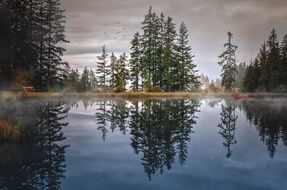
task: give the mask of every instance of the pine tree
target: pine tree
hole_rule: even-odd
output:
[[[248,92],[252,92],[254,89],[254,85],[252,84],[253,80],[253,65],[251,64],[247,66],[246,72],[243,83],[244,89],[244,91]]]
[[[236,65],[237,75],[236,73],[235,87],[238,88],[242,90],[244,90],[244,88],[243,83],[246,72],[246,67],[247,69],[246,63],[242,62],[244,63],[240,63],[239,65]]]
[[[165,17],[163,13],[159,14],[161,15],[159,16],[155,13],[153,13],[153,56],[153,65],[151,69],[152,69],[152,82],[153,88],[160,89],[164,88],[163,87],[163,77],[162,72],[163,66],[162,68],[163,54],[163,40],[165,28],[164,29],[165,23]]]
[[[175,25],[173,22],[171,17],[168,17],[165,23],[165,30],[163,42],[163,63],[162,61],[163,67],[163,76],[164,86],[166,91],[171,91],[175,90],[177,81],[176,77],[178,72],[179,72],[178,68],[176,64],[176,45],[175,40],[177,36],[176,32]]]
[[[68,77],[68,79],[67,86],[69,90],[76,91],[80,90],[80,75],[78,70],[77,69],[75,70],[72,69],[69,74]]]
[[[142,23],[143,26],[142,27],[143,32],[142,39],[142,44],[143,62],[143,72],[144,84],[145,88],[147,87],[151,87],[152,83],[151,85],[151,66],[153,58],[152,55],[152,31],[152,7],[150,7],[148,11],[148,13],[145,17],[144,21]]]
[[[127,57],[125,53],[123,55],[122,54],[118,60],[115,57],[115,61],[113,65],[114,71],[112,76],[113,80],[113,90],[116,92],[122,92],[126,90],[126,87],[129,76],[128,73],[129,75],[127,68]]]
[[[254,67],[253,79],[254,83],[254,87],[253,91],[254,90],[258,89],[259,85],[260,71],[260,67],[258,59],[256,58],[254,61],[253,65]]]
[[[262,48],[261,46],[260,51],[257,57],[260,65],[260,75],[259,82],[260,86],[264,92],[266,90],[269,77],[269,71],[267,63],[268,54],[266,44],[266,42],[265,41],[262,45]]]
[[[237,72],[236,69],[235,64],[236,66],[236,59],[235,55],[237,47],[231,43],[232,37],[233,39],[233,34],[230,32],[228,32],[228,42],[223,46],[227,49],[218,57],[221,59],[218,63],[221,67],[222,65],[222,75],[221,73],[222,81],[222,86],[224,86],[227,91],[232,91],[235,85],[235,77]]]
[[[89,80],[90,86],[90,90],[95,90],[97,86],[97,81],[94,71],[91,69],[90,68],[89,74],[89,78],[90,82]]]
[[[249,72],[246,73],[245,82],[244,86],[251,91],[255,90],[255,89],[263,91],[282,90],[277,88],[286,84],[286,80],[284,81],[286,75],[286,71],[285,57],[284,49],[286,42],[284,44],[284,40],[287,41],[285,36],[283,39],[283,41],[280,48],[275,29],[272,29],[271,33],[268,38],[267,42],[264,42],[257,57],[255,61],[249,68]],[[252,70],[254,77],[249,76]],[[259,69],[259,74],[257,73]],[[252,80],[249,79],[252,78]]]
[[[60,4],[59,0],[46,0],[46,3],[44,9],[47,13],[47,27],[46,42],[46,47],[44,55],[47,62],[44,65],[45,69],[46,85],[47,90],[49,90],[51,85],[55,85],[59,81],[59,77],[58,72],[62,70],[64,65],[67,64],[63,62],[61,57],[65,51],[62,45],[69,42],[65,38],[65,25],[64,27],[65,21],[64,10],[60,8]]]
[[[49,65],[48,60],[46,55],[47,51],[48,31],[48,26],[47,28],[48,22],[49,24],[48,19],[47,2],[43,0],[38,0],[38,10],[36,13],[35,31],[34,33],[35,41],[34,46],[36,47],[37,61],[34,65],[35,79],[34,77],[33,83],[34,85],[37,89],[42,91],[47,90],[47,83],[46,70],[48,63]]]
[[[121,54],[116,71],[117,75],[116,76],[116,92],[122,92],[126,90],[127,81],[129,76],[129,74],[127,68],[127,57],[125,53],[122,56]]]
[[[31,45],[29,35],[30,31],[31,33],[31,28],[29,28],[29,19],[31,19],[29,14],[29,8],[30,4],[31,3],[26,0],[13,0],[6,2],[8,3],[9,17],[10,27],[9,25],[11,42],[10,46],[12,55],[12,66],[13,70],[17,70],[28,69],[29,67],[27,59],[28,59],[28,52],[32,49],[30,49],[29,45]]]
[[[153,12],[152,11],[152,7],[150,7],[150,8],[143,22],[142,23],[143,27],[142,25],[143,34],[141,40],[142,44],[141,48],[142,54],[142,65],[144,84],[145,89],[150,90],[157,82],[157,78],[156,74],[157,70],[157,66],[160,60],[158,58],[158,48],[159,44],[158,43],[159,39],[158,22],[158,16]]]
[[[158,30],[157,28],[158,34],[157,49],[157,53],[156,53],[158,61],[157,64],[156,71],[157,85],[160,89],[164,89],[163,74],[163,56],[164,58],[163,49],[163,42],[165,31],[165,15],[162,13],[161,13],[159,18],[158,19],[158,26],[157,24]]]
[[[280,71],[281,69],[280,81],[283,86],[284,84],[286,88],[287,82],[287,33],[283,38],[283,40],[281,46],[281,67]]]
[[[96,58],[98,59],[97,66],[96,74],[98,75],[98,80],[99,86],[102,90],[106,90],[107,89],[107,85],[109,69],[107,63],[108,54],[107,54],[105,46],[103,46],[102,50],[102,54]]]
[[[267,90],[272,90],[278,87],[280,78],[280,73],[279,75],[280,69],[280,52],[279,43],[277,37],[277,35],[275,29],[272,29],[271,33],[267,42],[268,51],[267,66],[270,76],[268,79],[267,88]]]
[[[152,12],[151,6],[142,24],[143,36],[142,34],[140,41],[140,46],[139,51],[141,52],[140,61],[140,77],[143,81],[143,89],[147,91],[158,91],[162,90],[169,91],[190,90],[199,87],[198,77],[196,75],[196,66],[193,62],[192,58],[191,49],[188,45],[188,32],[186,26],[183,24],[180,32],[182,32],[181,37],[177,37],[176,27],[171,17],[166,17],[162,12],[159,17],[155,12]],[[133,72],[130,73],[133,77]]]
[[[113,52],[110,58],[111,59],[110,70],[110,80],[109,82],[111,91],[112,90],[114,90],[116,86],[116,78],[117,74],[118,60],[116,56],[114,54]]]
[[[29,83],[34,85],[39,90],[49,90],[50,86],[61,85],[63,84],[64,75],[67,64],[62,61],[61,57],[65,50],[62,46],[63,44],[69,42],[65,40],[65,21],[64,10],[61,9],[59,0],[11,0],[7,1],[1,1],[0,7],[1,13],[6,16],[1,16],[1,22],[3,22],[4,30],[2,30],[8,38],[5,41],[7,54],[1,55],[0,58],[5,57],[5,66],[2,67],[7,73],[11,77],[7,80],[12,80],[16,77],[16,73],[29,73],[32,77]],[[5,10],[3,13],[3,7]]]
[[[9,9],[7,1],[0,1],[0,50],[1,54],[0,55],[0,81],[2,82],[1,86],[3,86],[5,81],[5,83],[7,83],[12,81],[12,76],[13,71],[11,59],[11,54],[10,43],[11,45],[10,36]]]
[[[85,92],[90,90],[90,76],[89,71],[86,66],[81,77],[80,83],[80,87],[81,91]]]
[[[243,82],[244,90],[244,91],[251,92],[255,91],[259,87],[260,81],[260,67],[258,59],[253,60],[255,61],[251,61],[250,65],[247,67],[245,77]]]
[[[140,79],[141,61],[140,40],[140,36],[138,32],[134,35],[134,37],[131,43],[131,45],[132,43],[130,56],[131,56],[129,63],[130,68],[130,72],[131,88],[136,91],[139,91],[140,87]]]
[[[193,57],[194,57],[191,52],[191,47],[187,44],[189,43],[188,36],[188,31],[187,26],[183,23],[181,23],[179,33],[177,45],[177,59],[178,63],[177,65],[178,69],[178,73],[177,77],[178,85],[176,89],[181,91],[195,89],[199,87],[199,83],[198,78],[196,75],[197,70],[195,70],[196,66],[193,62]]]
[[[0,31],[1,35],[1,51],[0,62],[1,60],[0,68],[0,72],[2,71],[3,75],[1,75],[6,82],[10,82],[14,80],[17,72],[24,72],[32,69],[32,67],[36,60],[35,49],[33,45],[34,35],[34,28],[36,7],[36,0],[32,1],[24,0],[11,0],[7,1],[0,1],[0,21],[1,27]]]

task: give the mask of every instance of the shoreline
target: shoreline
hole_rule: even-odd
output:
[[[49,92],[31,92],[27,93],[19,92],[9,92],[5,91],[7,92],[0,92],[0,97],[8,98],[11,97],[35,98],[50,98],[73,97],[82,97],[109,98],[128,98],[126,99],[135,98],[199,98],[214,97],[221,98],[234,97],[232,96],[236,93],[215,93],[193,92],[157,92],[153,93],[145,92],[134,92],[114,93],[110,92],[102,93],[91,93],[93,92],[85,93],[71,93]],[[271,97],[269,98],[276,97],[282,97],[287,98],[287,93],[239,93],[244,95],[248,98],[256,98]]]

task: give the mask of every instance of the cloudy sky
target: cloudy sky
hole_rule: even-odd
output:
[[[66,26],[67,38],[71,43],[67,45],[67,50],[64,59],[70,63],[72,67],[81,69],[86,66],[91,67],[96,67],[96,56],[101,52],[101,47],[105,44],[107,48],[108,52],[114,52],[118,54],[125,52],[129,52],[129,44],[134,33],[140,30],[141,24],[150,4],[157,13],[163,12],[168,16],[173,17],[174,22],[178,24],[183,21],[189,26],[190,43],[195,58],[194,60],[198,66],[199,72],[207,74],[213,79],[219,76],[220,70],[217,64],[218,56],[223,50],[223,45],[227,39],[227,31],[234,32],[234,43],[239,46],[237,54],[237,60],[247,62],[256,55],[261,44],[267,37],[273,27],[276,29],[281,40],[282,36],[287,33],[287,0],[79,0],[62,0],[62,5],[66,12],[67,21]]]

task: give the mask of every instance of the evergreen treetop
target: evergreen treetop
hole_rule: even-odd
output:
[[[226,50],[218,57],[221,59],[218,63],[221,67],[222,65],[222,75],[221,73],[222,81],[222,86],[224,86],[227,91],[232,91],[230,90],[234,89],[235,83],[235,77],[237,72],[236,69],[236,54],[235,54],[238,47],[237,46],[232,44],[231,41],[233,37],[233,34],[230,32],[227,33],[228,37],[228,42],[224,44],[224,48],[226,48]]]

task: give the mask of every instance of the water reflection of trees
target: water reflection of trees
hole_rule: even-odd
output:
[[[135,100],[130,102],[120,101],[108,101],[103,100],[99,106],[96,114],[99,130],[103,131],[103,136],[105,137],[109,127],[113,131],[118,128],[124,135],[129,129],[130,131],[131,145],[135,153],[142,156],[142,162],[145,171],[149,178],[158,171],[162,174],[165,169],[171,169],[177,154],[180,164],[184,164],[188,154],[188,144],[193,127],[196,123],[196,118],[195,114],[198,110],[199,105],[198,101],[192,100],[151,100],[139,101]]]
[[[61,144],[65,137],[61,129],[69,124],[64,121],[68,113],[69,107],[62,103],[49,103],[32,105],[24,107],[17,107],[18,110],[22,108],[22,113],[18,114],[21,119],[21,134],[20,141],[14,144],[2,144],[0,147],[0,154],[1,158],[0,163],[0,189],[60,189],[60,180],[64,177],[65,167],[65,151],[68,146]],[[15,119],[15,115],[11,118]]]
[[[282,141],[285,146],[287,146],[287,119],[286,115],[287,111],[287,106],[286,101],[274,100],[255,99],[251,99],[243,102],[243,109],[248,120],[253,123],[257,130],[259,134],[261,141],[266,145],[268,150],[271,157],[274,157],[276,150],[276,148],[280,140]]]
[[[219,133],[224,139],[223,146],[227,148],[227,152],[226,157],[229,158],[232,154],[231,145],[236,144],[237,142],[235,138],[236,126],[236,122],[238,117],[235,112],[236,108],[235,103],[230,100],[226,100],[224,105],[222,103],[220,117],[221,115],[221,121],[218,125],[218,126],[220,129]]]
[[[108,118],[109,116],[107,112],[106,106],[107,102],[108,101],[104,100],[100,102],[99,103],[99,108],[98,108],[96,113],[97,121],[98,130],[101,130],[103,139],[105,142],[107,131],[108,133],[107,125],[108,125],[107,121],[108,123]]]
[[[129,108],[126,103],[125,101],[119,101],[115,102],[113,101],[109,101],[104,99],[104,100],[99,101],[97,104],[97,110],[95,115],[96,115],[98,129],[102,132],[103,136],[103,140],[105,140],[109,129],[110,129],[112,133],[116,129],[118,129],[125,135],[128,129],[129,125],[128,121],[129,115]]]

